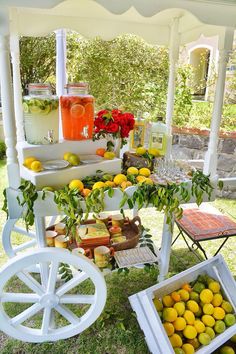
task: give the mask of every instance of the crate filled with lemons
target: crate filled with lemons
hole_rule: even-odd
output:
[[[222,333],[229,327],[236,323],[236,319],[232,305],[224,298],[220,283],[206,274],[201,274],[193,283],[185,283],[178,289],[160,298],[156,297],[152,300],[158,312],[167,335],[175,353],[180,354],[191,354],[203,346],[206,346],[206,354],[207,352],[207,347],[216,336]],[[228,351],[223,348],[222,351],[219,351],[220,354],[234,354],[234,351]]]

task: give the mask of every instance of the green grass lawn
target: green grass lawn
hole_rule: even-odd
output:
[[[104,312],[96,322],[88,329],[81,334],[72,338],[52,343],[37,344],[23,343],[8,337],[0,333],[0,353],[5,354],[28,354],[32,353],[37,354],[41,354],[50,352],[57,354],[70,354],[74,353],[93,354],[148,354],[149,352],[145,342],[144,336],[131,309],[128,299],[129,296],[144,289],[156,283],[157,275],[157,270],[148,273],[141,269],[132,269],[128,275],[113,273],[106,275],[106,280],[108,291],[107,303]],[[171,255],[170,276],[192,266],[198,262],[197,258],[190,253],[182,240],[178,240],[174,246]],[[149,208],[141,211],[140,214],[144,225],[150,229],[157,247],[161,245],[161,237],[163,217],[160,213],[156,213],[154,209]],[[222,252],[225,259],[234,275],[236,275],[236,264],[234,252],[234,243],[231,239]],[[222,199],[218,199],[212,204],[229,212],[233,215],[236,215],[236,201],[231,201]],[[6,173],[5,164],[0,161],[0,196],[3,189],[6,185]],[[213,254],[217,246],[217,242],[207,242],[206,247],[209,254]],[[6,257],[1,246],[0,246],[0,266],[7,261]],[[0,226],[2,229],[5,219],[5,215],[1,210],[0,215]],[[13,306],[8,308],[9,314],[15,313],[17,307]],[[10,284],[11,289],[19,289],[19,283]],[[15,235],[14,240],[15,244],[19,243],[21,238],[19,235]]]

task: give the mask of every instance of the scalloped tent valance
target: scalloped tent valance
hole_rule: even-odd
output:
[[[11,32],[27,36],[40,36],[45,35],[59,28],[64,28],[73,29],[85,37],[90,38],[95,36],[99,36],[105,40],[109,40],[121,34],[128,33],[132,33],[140,36],[150,43],[154,44],[165,45],[169,43],[169,34],[170,26],[174,18],[180,18],[179,24],[180,40],[181,45],[197,39],[202,34],[208,37],[225,32],[223,26],[235,27],[236,21],[236,3],[233,7],[231,0],[218,2],[216,1],[184,0],[89,0],[41,1],[34,1],[32,6],[27,0],[11,0],[8,4],[9,6],[11,23],[10,24]]]

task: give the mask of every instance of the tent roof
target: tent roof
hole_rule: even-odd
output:
[[[27,36],[40,36],[45,35],[54,30],[61,28],[73,29],[87,38],[97,36],[101,36],[103,39],[108,40],[113,38],[120,34],[127,33],[132,33],[140,36],[150,43],[162,45],[168,44],[170,26],[174,17],[180,17],[180,24],[179,28],[181,45],[197,39],[200,35],[211,36],[224,33],[224,26],[232,27],[236,27],[236,0],[78,0],[37,0],[33,1],[25,0],[2,0],[3,5],[5,4],[10,9],[11,31]]]

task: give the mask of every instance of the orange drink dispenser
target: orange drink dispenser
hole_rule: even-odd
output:
[[[60,97],[60,102],[62,122],[63,136],[64,140],[84,140],[92,138],[94,121],[94,97],[88,94],[88,90],[89,86],[87,82],[80,82],[78,83],[71,83],[66,86],[67,92],[68,93]]]

